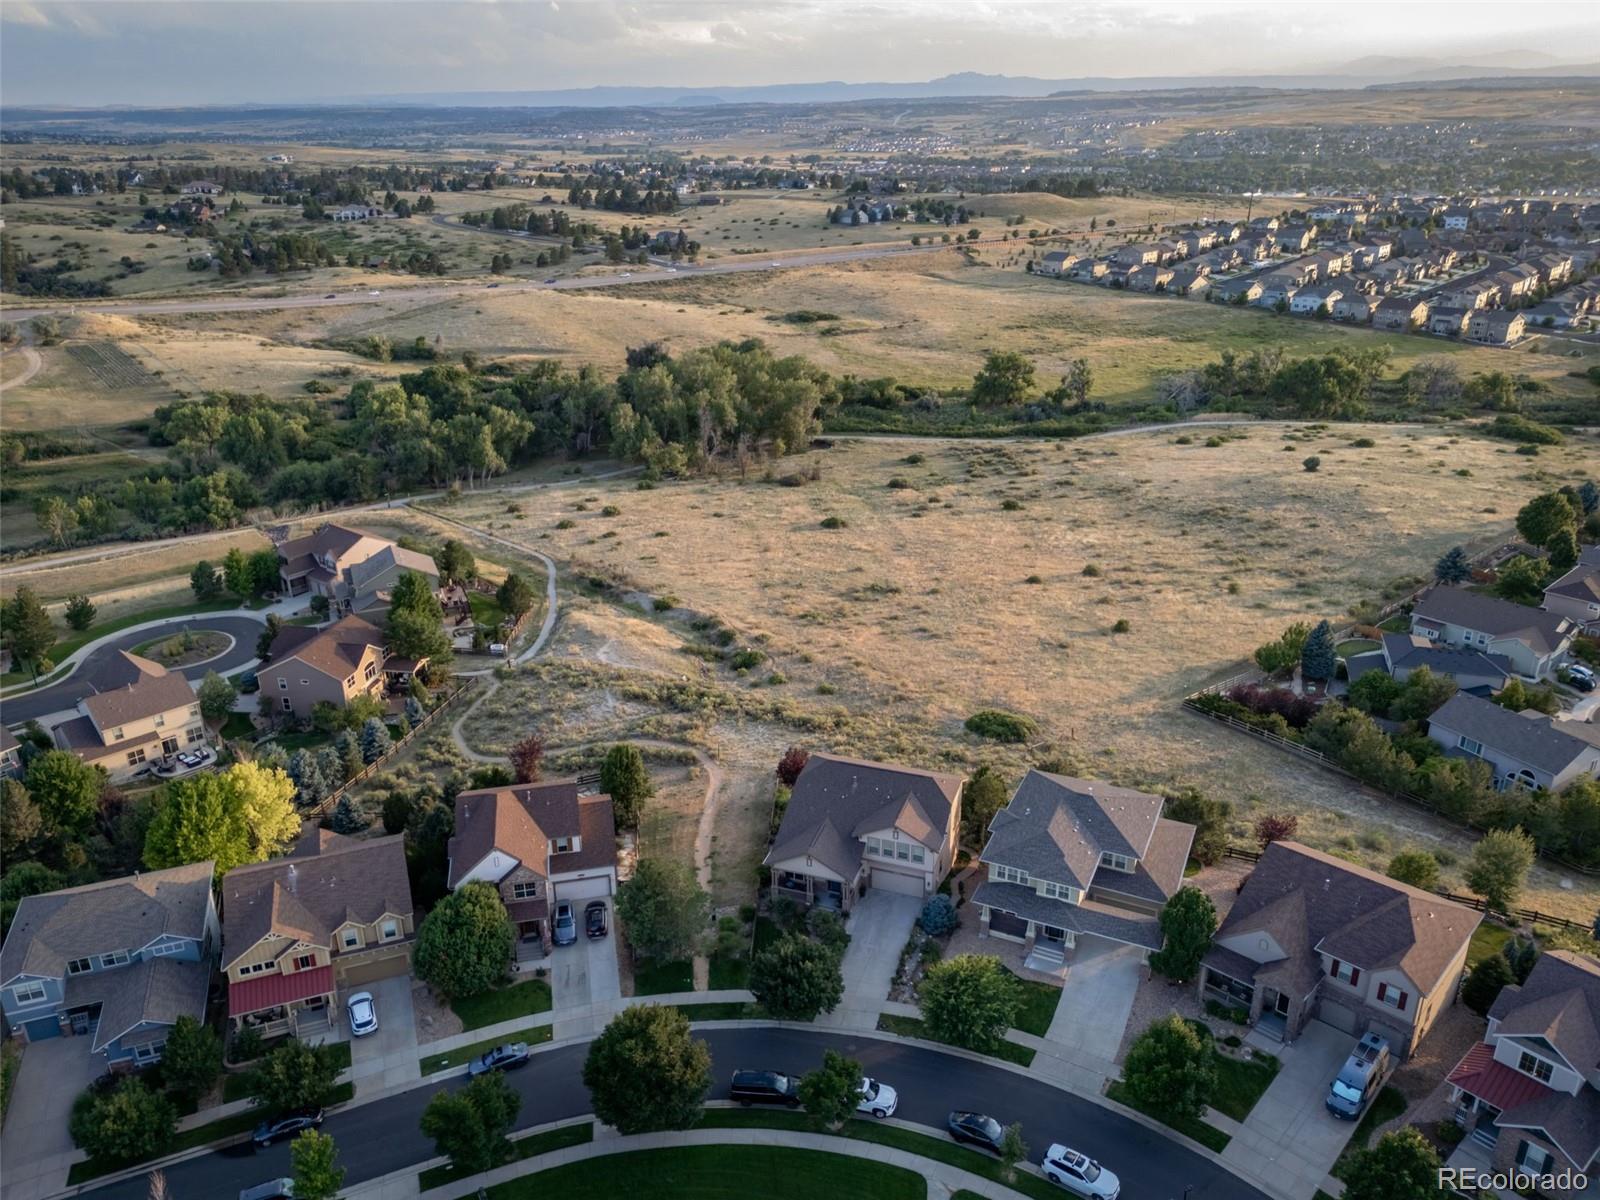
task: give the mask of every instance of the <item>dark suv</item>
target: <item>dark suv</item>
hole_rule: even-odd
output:
[[[289,1113],[274,1120],[261,1122],[253,1132],[252,1140],[257,1147],[266,1147],[281,1139],[294,1136],[306,1129],[320,1127],[324,1118],[324,1111],[319,1108]]]
[[[779,1072],[758,1070],[737,1070],[732,1075],[731,1099],[743,1105],[760,1104],[775,1104],[793,1107],[798,1106],[800,1102],[797,1078]]]

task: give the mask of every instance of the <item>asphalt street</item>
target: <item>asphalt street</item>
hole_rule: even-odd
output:
[[[127,632],[99,647],[79,663],[77,670],[62,682],[0,702],[0,722],[11,725],[74,708],[80,698],[105,687],[106,676],[118,650],[131,650],[136,646],[189,629],[218,631],[233,636],[234,642],[219,658],[181,670],[188,679],[199,680],[210,670],[225,674],[255,659],[255,645],[263,627],[263,621],[249,617],[202,614],[191,618],[175,619],[161,628]]]
[[[725,1028],[701,1032],[713,1054],[713,1099],[726,1098],[731,1070],[759,1066],[800,1074],[819,1064],[825,1048],[843,1052],[861,1061],[866,1072],[899,1090],[899,1118],[941,1128],[950,1108],[984,1111],[1004,1123],[1021,1120],[1034,1163],[1057,1140],[1092,1155],[1122,1178],[1124,1195],[1132,1200],[1178,1200],[1189,1186],[1188,1200],[1266,1200],[1265,1196],[1209,1160],[1106,1108],[1010,1070],[894,1041],[797,1029]],[[335,1137],[350,1186],[427,1160],[434,1151],[418,1131],[422,1110],[437,1090],[464,1086],[460,1078],[412,1090],[328,1116],[323,1130]],[[164,1169],[171,1194],[227,1200],[243,1188],[291,1173],[288,1143],[257,1152],[243,1142]],[[519,1128],[585,1115],[591,1107],[580,1073],[588,1045],[582,1042],[535,1055],[532,1065],[507,1076],[523,1097]],[[148,1182],[144,1176],[82,1192],[101,1200],[148,1200]]]

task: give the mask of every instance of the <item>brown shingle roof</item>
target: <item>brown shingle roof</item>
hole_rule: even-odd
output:
[[[616,857],[614,816],[610,797],[602,795],[580,797],[575,779],[543,783],[471,790],[458,794],[456,801],[456,834],[450,839],[448,884],[452,889],[493,850],[498,850],[539,875],[613,865]],[[551,842],[561,837],[581,837],[578,851],[551,854]]]
[[[230,965],[271,933],[330,946],[333,931],[349,921],[368,925],[386,913],[404,916],[413,911],[404,851],[404,835],[310,843],[303,839],[291,856],[232,869],[223,883],[224,968]]]
[[[279,560],[286,572],[294,574],[310,568],[318,555],[329,555],[336,560],[370,534],[328,522],[310,534],[283,542],[278,548]]]
[[[381,652],[384,640],[383,632],[359,617],[353,615],[345,617],[308,638],[300,634],[299,627],[288,627],[275,638],[269,654],[269,666],[276,667],[291,659],[296,659],[331,678],[343,680],[359,667],[369,648],[375,647]]]
[[[123,724],[181,708],[188,708],[196,703],[194,690],[181,674],[173,673],[153,661],[119,650],[121,665],[134,673],[128,682],[116,688],[85,697],[81,702],[85,710],[99,728],[107,731]]]

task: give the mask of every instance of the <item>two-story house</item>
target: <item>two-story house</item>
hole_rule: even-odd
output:
[[[52,732],[56,745],[92,764],[103,766],[112,782],[126,779],[168,756],[205,747],[209,740],[195,692],[185,677],[141,656],[118,650],[113,662],[96,676],[102,689],[78,700],[79,715],[56,726]]]
[[[19,902],[0,954],[0,1003],[9,1033],[30,1042],[65,1036],[87,1036],[92,1053],[101,1054],[112,1069],[125,1069],[158,1061],[172,1027],[182,1015],[203,1022],[214,957],[221,942],[212,891],[213,865],[210,861],[26,897]]]
[[[1558,790],[1582,779],[1600,776],[1600,728],[1584,722],[1557,722],[1534,709],[1516,712],[1479,697],[1458,692],[1429,717],[1428,736],[1453,756],[1481,758],[1491,766],[1498,791],[1511,787]]]
[[[1110,784],[1029,770],[1005,808],[994,815],[980,860],[988,872],[971,899],[980,911],[980,935],[1021,942],[1030,956],[1058,964],[1082,937],[1103,938],[1153,951],[1163,944],[1157,916],[1165,902],[1179,889],[1195,831],[1194,826],[1162,817],[1163,798]]]
[[[813,752],[796,780],[777,835],[763,862],[771,871],[773,895],[847,912],[868,887],[922,897],[932,895],[951,867],[959,837],[960,805],[966,777]]]
[[[1418,668],[1427,667],[1434,675],[1448,675],[1455,679],[1460,691],[1483,695],[1499,691],[1510,680],[1511,666],[1508,658],[1472,649],[1448,647],[1418,635],[1383,633],[1378,650],[1351,656],[1347,661],[1348,680],[1352,683],[1371,670],[1381,670],[1403,684]]]
[[[602,794],[580,795],[576,779],[462,791],[457,797],[455,834],[448,844],[447,885],[453,890],[469,882],[487,882],[495,885],[517,930],[519,963],[545,958],[552,950],[550,923],[556,904],[610,897],[617,886],[616,832],[611,797]]]
[[[377,612],[387,609],[387,595],[404,571],[415,571],[427,577],[433,590],[438,589],[439,573],[432,557],[402,547],[390,540],[329,522],[308,535],[279,542],[278,551],[281,589],[288,597],[308,594],[326,596],[334,613]]]
[[[1493,1171],[1559,1178],[1563,1171],[1592,1177],[1600,1151],[1600,961],[1560,949],[1542,953],[1523,984],[1505,986],[1491,1008],[1484,1040],[1470,1048],[1447,1077],[1456,1121],[1469,1129],[1471,1141],[1489,1149]],[[1563,1187],[1554,1181],[1540,1185],[1538,1194],[1561,1200],[1593,1195],[1591,1190]]]
[[[224,877],[222,906],[223,966],[228,981],[228,1015],[235,1028],[256,1027],[265,1037],[289,1032],[302,1037],[327,1030],[336,1018],[336,991],[408,973],[415,936],[415,921],[402,835],[358,840],[309,825],[289,856],[234,868]]]
[[[1271,842],[1245,882],[1204,959],[1198,985],[1200,998],[1247,1010],[1249,1023],[1270,1036],[1291,1043],[1313,1018],[1354,1037],[1377,1031],[1403,1059],[1413,1052],[1446,1006],[1453,1003],[1472,934],[1482,919],[1474,910],[1292,842]]]
[[[1516,674],[1535,681],[1551,673],[1569,646],[1577,626],[1561,615],[1456,587],[1435,586],[1416,601],[1411,616],[1411,633],[1448,646],[1475,649],[1507,658]]]
[[[407,686],[412,672],[421,669],[422,664],[386,654],[384,633],[359,616],[347,616],[324,628],[285,626],[273,640],[266,663],[257,672],[261,693],[277,714],[308,720],[316,704],[323,701],[343,708],[359,695],[383,696],[386,690]]]
[[[1544,610],[1566,618],[1587,630],[1600,631],[1600,546],[1583,547],[1578,564],[1544,589]]]

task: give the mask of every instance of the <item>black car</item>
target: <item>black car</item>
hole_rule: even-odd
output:
[[[730,1097],[742,1105],[761,1104],[778,1104],[794,1108],[800,1103],[798,1078],[778,1072],[759,1070],[737,1070],[733,1073]]]
[[[314,1110],[305,1110],[288,1114],[274,1120],[261,1122],[254,1131],[252,1139],[256,1147],[266,1147],[281,1139],[294,1136],[306,1129],[320,1127],[324,1119],[324,1111],[319,1108]]]
[[[604,901],[596,900],[588,904],[585,912],[587,938],[594,939],[604,938],[607,933],[607,907]]]
[[[954,1140],[998,1154],[1004,1134],[1003,1127],[993,1118],[983,1114],[953,1110],[947,1117],[947,1129]]]
[[[516,1068],[527,1065],[531,1057],[527,1044],[523,1042],[514,1042],[500,1045],[473,1059],[469,1065],[469,1075],[474,1077],[494,1071]]]

